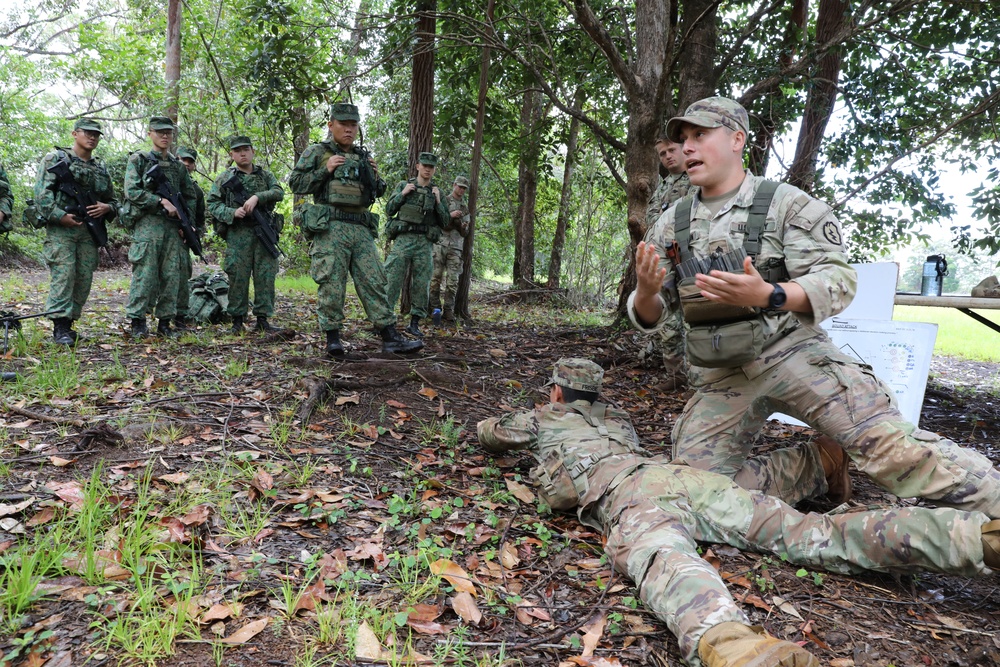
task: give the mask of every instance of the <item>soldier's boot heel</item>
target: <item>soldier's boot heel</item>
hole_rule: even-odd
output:
[[[53,320],[53,339],[56,344],[63,345],[73,345],[75,341],[69,332],[70,330],[69,326],[70,320],[66,318],[57,318]]]
[[[149,337],[150,333],[147,326],[145,318],[135,318],[131,320],[131,335],[135,338]]]
[[[725,622],[713,627],[704,634],[699,642],[698,651],[704,667],[821,667],[818,659],[803,648],[794,643],[772,637],[766,634],[762,628],[755,628],[736,622]]]
[[[161,318],[158,323],[156,335],[166,338],[176,338],[180,333],[171,327],[171,319]]]
[[[268,322],[267,317],[261,316],[257,316],[255,324],[255,329],[260,332],[265,333],[271,333],[281,331],[280,328],[272,325]]]
[[[453,309],[452,307],[445,307],[443,313],[442,318],[446,323],[451,324],[455,324],[456,320]]]
[[[423,341],[419,340],[408,340],[403,338],[395,328],[394,326],[390,325],[385,327],[380,331],[380,335],[383,341],[382,351],[388,353],[409,353],[418,351],[424,347]]]
[[[828,436],[822,435],[815,439],[828,486],[827,498],[834,503],[840,504],[845,502],[851,498],[853,490],[849,470],[850,458],[842,447],[834,440]]]
[[[344,355],[345,351],[339,336],[339,330],[328,330],[326,333],[326,355],[333,357],[340,357]]]
[[[418,326],[420,318],[419,316],[413,315],[411,317],[409,325],[406,327],[405,331],[410,334],[419,338],[423,338],[423,333],[420,331]]]
[[[175,330],[180,331],[184,331],[188,329],[188,321],[186,317],[178,315],[173,320],[173,326]]]
[[[77,333],[73,328],[74,324],[75,324],[75,320],[67,318],[67,326],[68,332],[74,343],[75,344],[85,339]]]
[[[986,565],[992,569],[996,570],[1000,570],[1000,520],[993,520],[982,526],[982,540],[984,556],[983,560]]]
[[[244,317],[234,316],[232,319],[232,325],[230,331],[231,335],[242,335],[245,333],[244,324]]]

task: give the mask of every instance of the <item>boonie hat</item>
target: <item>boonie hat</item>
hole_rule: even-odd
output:
[[[436,166],[438,161],[438,157],[434,154],[429,152],[421,152],[418,158],[418,162],[425,165]]]
[[[184,158],[193,160],[197,161],[197,157],[198,153],[194,148],[181,147],[177,149],[177,158]]]
[[[360,117],[358,109],[356,105],[348,103],[336,103],[331,106],[330,116],[332,120],[345,121],[351,120],[360,122]]]
[[[252,148],[252,143],[250,137],[243,135],[236,135],[229,138],[229,150],[235,150],[235,149],[248,146]]]
[[[98,121],[88,118],[80,118],[75,121],[73,128],[74,131],[78,130],[91,131],[103,134],[102,126]]]
[[[554,367],[551,379],[544,386],[549,386],[553,384],[580,391],[600,393],[604,371],[600,366],[590,360],[579,358],[564,358],[557,361]]]
[[[152,116],[147,127],[151,130],[174,130],[175,126],[173,122],[169,117],[161,116]]]
[[[463,176],[457,176],[454,182],[454,185],[463,187],[468,188],[469,186],[469,181],[467,177]]]
[[[707,128],[726,127],[733,131],[742,131],[745,135],[749,136],[749,121],[747,112],[739,103],[731,99],[717,96],[703,99],[691,104],[686,110],[684,115],[672,118],[667,123],[666,130],[667,138],[676,143],[681,143],[680,132],[682,124],[686,123]]]

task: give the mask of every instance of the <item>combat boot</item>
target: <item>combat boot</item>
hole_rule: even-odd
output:
[[[984,556],[983,560],[986,565],[992,569],[996,570],[1000,570],[1000,520],[993,520],[983,525],[982,530],[982,540]]]
[[[382,351],[388,353],[405,353],[416,352],[424,347],[424,343],[419,340],[410,340],[404,339],[392,325],[388,325],[379,332],[383,342]]]
[[[834,440],[828,436],[822,435],[815,439],[828,486],[826,497],[831,501],[838,504],[844,503],[852,497],[852,483],[849,473],[850,458],[844,449]]]
[[[326,331],[326,352],[328,356],[337,357],[343,356],[345,352],[344,348],[339,336],[339,330],[334,329]]]
[[[168,338],[176,338],[180,333],[171,327],[171,320],[166,318],[160,318],[158,324],[156,334],[161,337]]]
[[[232,325],[230,331],[232,335],[242,336],[245,332],[244,325],[244,317],[240,316],[234,316],[232,319]]]
[[[173,328],[179,332],[187,331],[188,327],[188,322],[186,316],[177,315],[173,320]]]
[[[147,327],[145,318],[133,318],[131,321],[131,335],[135,338],[141,338],[148,337],[150,333]]]
[[[70,332],[70,320],[67,318],[57,318],[53,320],[53,339],[56,344],[63,345],[74,345],[74,340]]]
[[[455,324],[456,320],[453,308],[450,306],[446,306],[443,311],[442,317],[443,321],[450,324]]]
[[[418,325],[420,318],[419,316],[413,315],[411,317],[409,325],[406,327],[405,331],[410,334],[419,338],[423,338],[423,333],[419,330]]]
[[[794,643],[768,636],[761,628],[755,628],[736,622],[724,622],[713,627],[704,634],[699,642],[698,651],[704,667],[821,667],[818,659],[803,648]]]
[[[84,339],[73,328],[75,321],[67,318],[67,322],[68,332],[74,343],[74,344]]]
[[[255,329],[260,332],[265,333],[271,333],[281,331],[281,328],[271,325],[265,316],[257,316],[255,324]]]

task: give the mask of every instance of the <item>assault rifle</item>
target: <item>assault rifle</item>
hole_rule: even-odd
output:
[[[255,207],[251,214],[251,218],[256,224],[254,230],[255,234],[265,248],[275,259],[284,254],[278,246],[278,234],[272,223],[273,219],[270,213],[261,211],[260,207]],[[235,171],[231,176],[221,187],[230,191],[235,198],[237,206],[242,207],[252,195],[246,189],[238,175]]]
[[[167,179],[158,163],[154,163],[146,172],[145,176],[155,187],[154,193],[170,201],[177,211],[177,220],[182,233],[185,245],[207,264],[198,235],[191,221],[189,212],[182,196],[173,187]]]
[[[9,333],[11,329],[20,333],[22,320],[42,317],[59,313],[63,311],[49,311],[44,313],[25,315],[17,315],[13,312],[7,311],[0,311],[0,324],[3,328],[3,353],[1,356],[6,356],[9,345]],[[13,372],[2,372],[0,375],[0,381],[17,381],[17,374]]]
[[[55,176],[57,189],[70,197],[75,201],[77,205],[66,208],[67,212],[81,218],[95,244],[99,248],[106,247],[108,242],[108,233],[103,217],[95,218],[87,213],[87,208],[99,203],[91,191],[80,189],[71,170],[68,157],[64,157],[46,170]]]

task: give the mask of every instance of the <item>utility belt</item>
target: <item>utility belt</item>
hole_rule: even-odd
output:
[[[417,234],[426,235],[426,234],[430,226],[423,224],[408,224],[401,226],[399,234]]]
[[[371,214],[367,212],[351,212],[343,210],[334,206],[331,206],[331,215],[332,219],[349,223],[367,226]]]

